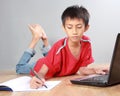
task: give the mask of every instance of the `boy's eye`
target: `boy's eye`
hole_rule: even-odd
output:
[[[76,27],[80,29],[81,28],[83,27]]]
[[[79,27],[79,29],[83,27],[81,26],[77,26],[78,29]]]
[[[72,29],[72,27],[68,26],[67,27],[68,29]]]

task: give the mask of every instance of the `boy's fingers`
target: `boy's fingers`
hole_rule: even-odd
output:
[[[96,69],[96,73],[101,75],[102,73],[103,75],[107,73],[103,70],[99,70],[101,69],[97,70]]]
[[[30,87],[33,88],[38,88],[40,87],[45,83],[34,76],[31,80],[30,83]]]
[[[45,79],[43,78],[41,78],[42,82],[45,83]]]
[[[31,88],[36,89],[43,86],[42,85],[42,84],[37,83],[33,83],[31,86]]]

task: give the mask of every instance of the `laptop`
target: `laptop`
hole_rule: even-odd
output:
[[[93,75],[83,78],[76,78],[71,80],[70,79],[71,83],[75,84],[86,85],[95,86],[104,87],[113,85],[118,84],[120,83],[120,34],[119,32],[116,39],[116,43],[115,44],[113,53],[111,61],[109,73],[104,75]]]

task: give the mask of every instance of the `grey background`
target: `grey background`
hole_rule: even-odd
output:
[[[0,0],[0,70],[15,70],[15,66],[23,53],[27,48],[31,39],[31,34],[28,28],[28,24],[38,23],[39,24],[43,27],[46,32],[47,36],[49,37],[49,41],[51,45],[57,40],[65,36],[65,34],[62,30],[61,19],[61,15],[65,8],[69,6],[77,4],[78,5],[82,5],[87,8],[91,15],[90,22],[90,28],[85,34],[89,36],[91,39],[92,43],[93,55],[95,59],[95,63],[101,64],[106,63],[110,63],[111,58],[117,33],[120,32],[120,0]],[[40,40],[40,42],[36,47],[37,54],[36,55],[33,59],[32,61],[34,61],[41,57],[42,57],[41,53],[39,49],[42,42]]]

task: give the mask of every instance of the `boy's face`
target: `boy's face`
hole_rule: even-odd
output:
[[[79,42],[81,37],[82,37],[83,33],[88,29],[89,25],[85,27],[85,24],[82,19],[74,18],[75,19],[67,18],[65,22],[65,25],[62,27],[64,27],[64,31],[65,31],[70,41],[71,40],[73,42]]]

